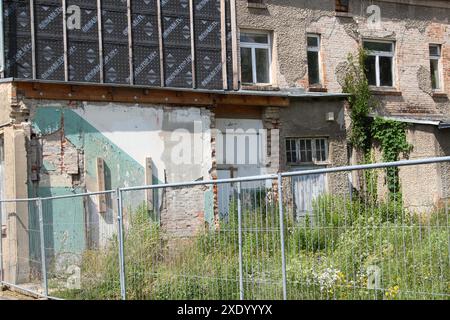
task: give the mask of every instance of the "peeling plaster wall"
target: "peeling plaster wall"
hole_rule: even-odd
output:
[[[429,212],[444,205],[443,199],[450,200],[450,163],[442,163],[411,167],[400,168],[400,179],[405,205],[409,210],[419,212]],[[408,141],[415,146],[409,157],[411,159],[417,159],[436,156],[444,156],[450,154],[450,139],[448,139],[448,130],[442,132],[433,126],[413,125],[408,129]]]
[[[287,164],[286,155],[286,144],[285,142],[287,138],[312,138],[316,137],[327,138],[329,143],[329,160],[326,165],[320,166],[316,168],[335,167],[348,165],[348,158],[346,132],[346,123],[344,113],[344,101],[325,100],[323,101],[292,101],[291,108],[281,109],[280,116],[281,127],[280,134],[281,139],[280,148],[281,171],[297,171],[311,169],[311,165],[303,166],[299,165],[293,166]],[[333,194],[349,194],[348,173],[344,173],[327,174],[327,191]],[[292,179],[285,179],[285,189],[289,190],[287,199],[288,203],[293,203]],[[336,121],[326,121],[326,117],[327,113],[333,113]]]
[[[45,197],[98,191],[96,157],[102,157],[105,165],[105,189],[111,190],[121,187],[145,185],[145,158],[151,158],[153,163],[153,182],[158,183],[169,183],[209,179],[212,166],[211,133],[211,112],[206,108],[194,108],[145,105],[74,103],[59,101],[40,101],[30,100],[25,102],[29,109],[32,128],[30,151],[31,160],[30,167],[32,184],[29,189],[29,197]],[[51,207],[45,219],[52,224],[52,229],[46,230],[48,245],[56,253],[66,251],[80,253],[85,246],[102,246],[117,229],[115,224],[117,208],[114,196],[107,196],[107,213],[98,213],[98,196],[89,196],[70,199],[49,201]],[[182,194],[171,190],[155,192],[156,207],[160,209],[162,226],[179,237],[190,234],[206,223],[205,218],[212,220],[212,191],[187,188]],[[125,218],[131,214],[128,209],[134,209],[145,202],[144,191],[124,192]],[[174,205],[184,204],[183,210],[174,210]]]
[[[324,88],[329,92],[341,92],[346,68],[348,55],[357,53],[363,38],[395,41],[396,47],[394,67],[395,71],[394,88],[388,92],[379,92],[375,95],[379,102],[377,113],[383,115],[405,116],[409,118],[450,120],[450,23],[450,9],[403,4],[373,0],[350,1],[351,7],[349,16],[335,14],[335,0],[267,0],[265,9],[248,8],[246,0],[237,0],[237,15],[238,25],[241,30],[263,30],[273,32],[273,64],[274,86],[282,89],[295,88],[309,90],[307,63],[307,43],[306,34],[311,33],[321,35],[321,68]],[[432,169],[427,179],[432,179],[432,199],[424,199],[428,192],[414,192],[412,188],[419,184],[426,185],[419,181],[422,174],[427,175],[427,170],[419,167],[420,172],[403,173],[406,202],[408,206],[420,208],[421,204],[429,209],[429,204],[435,204],[437,198],[448,196],[448,169]],[[281,118],[282,128],[291,135],[315,135],[321,126],[302,120],[321,116],[324,104],[319,106],[312,103],[305,103],[309,108],[300,108],[294,105]],[[450,140],[450,130],[437,131],[431,126],[416,126],[414,130],[416,139],[410,138],[415,147],[412,157],[450,155],[450,149],[436,146]],[[429,53],[429,44],[442,44],[443,95],[434,95],[431,89],[431,83]],[[368,22],[369,15],[366,11],[369,5],[378,5],[381,10],[381,23],[379,28],[373,28]],[[347,154],[344,145],[345,137],[341,142],[330,142],[338,148],[332,152],[332,157]],[[333,129],[324,127],[322,135],[333,134]],[[282,165],[284,164],[284,142],[281,149]],[[288,133],[282,133],[282,138]],[[345,116],[348,120],[348,111]]]
[[[450,200],[450,163],[442,163],[440,164],[431,164],[406,167],[401,167],[399,173],[401,187],[401,191],[404,203],[404,207],[411,212],[418,213],[429,213],[440,208],[445,207],[445,201]],[[450,139],[448,139],[448,130],[439,130],[436,126],[424,125],[410,125],[407,131],[407,141],[414,146],[407,159],[413,160],[439,156],[446,156],[450,154]],[[388,193],[385,170],[377,170],[378,174],[377,188],[379,199],[387,199]],[[378,145],[374,150],[374,156],[376,161],[383,162],[383,155]],[[407,160],[403,158],[400,160]]]
[[[361,39],[370,38],[392,40],[396,42],[395,85],[401,96],[383,95],[378,96],[381,103],[379,112],[384,113],[426,117],[443,117],[450,119],[450,103],[447,97],[432,97],[430,89],[431,85],[428,47],[430,43],[443,44],[443,74],[445,78],[445,93],[450,94],[450,28],[449,23],[450,9],[436,8],[365,0],[359,1],[351,1],[351,17],[335,16],[335,0],[266,0],[267,9],[247,8],[247,0],[237,0],[238,25],[240,29],[259,29],[273,32],[273,70],[275,85],[281,88],[308,88],[306,33],[316,33],[321,35],[321,56],[323,83],[329,92],[340,92],[348,53],[356,53]],[[373,29],[369,27],[366,9],[373,4],[380,6],[382,20],[380,29]]]

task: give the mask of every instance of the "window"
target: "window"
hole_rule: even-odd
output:
[[[394,42],[388,42],[364,41],[364,49],[367,51],[368,55],[366,59],[365,64],[366,75],[368,79],[370,85],[380,87],[382,86],[391,87],[393,86],[394,72],[393,64],[394,60]]]
[[[290,138],[286,140],[286,149],[287,163],[294,164],[322,163],[328,161],[328,142],[326,138],[307,138],[309,139],[301,138]]]
[[[271,62],[270,37],[268,33],[251,33],[243,32],[240,37],[241,55],[241,79],[243,83],[254,84],[267,84],[271,83]]]
[[[336,5],[336,12],[349,12],[349,0],[337,0],[335,1]]]
[[[442,88],[441,79],[440,69],[441,57],[441,46],[439,45],[430,45],[429,49],[430,57],[430,63],[431,77],[432,89],[434,90],[438,90]]]
[[[308,35],[307,38],[308,62],[309,85],[321,85],[320,66],[320,35]]]

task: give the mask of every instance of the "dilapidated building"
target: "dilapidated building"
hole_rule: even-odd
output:
[[[265,0],[237,0],[237,18],[240,35],[241,77],[243,88],[304,92],[319,92],[324,95],[342,92],[349,54],[356,55],[361,47],[368,52],[365,67],[372,93],[379,102],[374,115],[408,123],[408,140],[414,147],[408,157],[412,159],[446,155],[450,154],[449,143],[450,103],[448,98],[450,77],[450,4],[446,1],[394,0],[366,1],[347,0],[289,1]],[[357,157],[351,151],[347,154],[345,130],[340,130],[337,122],[324,122],[333,113],[339,124],[343,126],[343,106],[322,97],[312,102],[291,100],[291,107],[281,111],[280,155],[281,166],[284,170],[344,164],[348,159],[355,164]],[[444,183],[450,171],[447,165],[432,165],[413,169],[402,169],[400,173],[406,207],[416,210],[429,209],[439,204],[441,199],[449,197],[449,186]],[[310,139],[314,143],[322,144],[322,139],[329,139],[329,160],[321,163],[320,159],[302,159],[302,152],[308,149]],[[425,175],[433,192],[426,195],[416,187],[422,184]],[[257,74],[267,75],[263,82],[251,75],[255,68]],[[264,46],[269,50],[269,54],[261,54]],[[377,152],[376,161],[382,161],[381,154]],[[325,183],[324,179],[312,183]],[[344,125],[349,126],[349,118]]]
[[[382,102],[377,114],[411,123],[409,135],[414,147],[411,158],[449,154],[447,123],[450,117],[448,94],[449,71],[448,20],[450,9],[446,1],[373,1],[183,0],[36,0],[32,1],[4,0],[3,7],[0,55],[2,78],[0,85],[0,195],[7,199],[35,198],[111,190],[122,187],[245,176],[346,165],[355,159],[347,143],[348,111],[342,85],[348,55],[365,46],[373,51],[367,66],[373,92]],[[45,241],[53,256],[63,251],[62,239],[71,238],[72,252],[98,246],[116,230],[113,217],[117,209],[113,197],[92,196],[69,200],[61,199],[45,208],[47,225],[64,225],[66,229],[45,229]],[[162,194],[137,193],[127,201],[134,204],[145,202],[158,212],[161,225],[170,233],[184,238],[212,224],[219,214],[228,210],[227,199],[232,191],[213,187],[195,187]],[[22,257],[36,257],[36,248],[30,246],[30,229],[36,229],[36,214],[25,203],[6,203],[2,209],[2,242],[7,263],[3,275],[15,283],[29,274],[29,261]],[[294,180],[293,193],[297,214],[308,212],[315,197],[326,192],[348,192],[350,178],[345,175],[323,176]],[[401,171],[406,201],[409,207],[432,207],[448,194],[449,186],[440,185],[438,177],[449,172],[448,167],[434,164],[426,169],[433,192],[430,200],[409,187],[418,183],[421,172]],[[371,4],[380,9],[381,24],[371,23]],[[314,185],[314,193],[295,196],[305,184]],[[233,141],[231,147],[223,141]],[[244,142],[235,146],[234,140]]]
[[[1,158],[1,194],[3,199],[45,198],[105,191],[123,187],[276,173],[286,168],[280,164],[280,132],[283,120],[291,101],[313,101],[323,96],[334,102],[331,108],[319,116],[314,113],[304,119],[302,126],[306,131],[309,122],[317,122],[323,135],[330,129],[336,133],[340,150],[345,148],[345,128],[342,108],[346,95],[341,93],[303,92],[285,90],[263,91],[243,85],[241,80],[238,32],[235,1],[222,0],[116,1],[7,0],[1,2],[3,7],[0,58],[2,67],[0,124]],[[44,238],[48,259],[58,259],[66,250],[81,253],[84,249],[102,246],[116,230],[115,219],[117,212],[116,202],[112,195],[94,195],[44,202]],[[158,214],[157,218],[167,232],[180,237],[189,236],[214,223],[218,215],[228,210],[228,200],[234,191],[219,188],[198,187],[150,193],[137,192],[124,199],[127,211],[145,202]],[[2,206],[2,237],[5,279],[14,283],[27,279],[32,269],[31,261],[39,261],[39,250],[36,246],[39,224],[35,206],[22,202],[10,202]],[[322,144],[322,155],[328,156],[328,145]],[[337,159],[336,165],[345,163],[345,157]]]

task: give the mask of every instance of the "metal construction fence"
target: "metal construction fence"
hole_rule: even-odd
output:
[[[365,299],[450,299],[450,234],[449,230],[450,180],[450,157],[429,159],[303,171],[244,178],[135,187],[103,192],[44,198],[0,201],[2,210],[0,225],[6,225],[7,238],[0,242],[1,279],[3,284],[46,297],[62,299]],[[15,229],[14,238],[7,233]]]

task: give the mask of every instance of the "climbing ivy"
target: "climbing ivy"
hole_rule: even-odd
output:
[[[364,62],[366,58],[366,53],[362,48],[356,58],[350,54],[347,60],[347,70],[344,81],[343,91],[350,94],[348,99],[350,107],[351,126],[350,139],[353,146],[363,151],[367,159],[367,157],[371,147],[371,132],[370,128],[372,120],[369,117],[369,113],[373,110],[375,105],[374,100],[370,91],[369,85],[364,68]]]
[[[377,103],[371,93],[365,70],[365,60],[367,56],[365,50],[361,48],[357,56],[349,55],[347,63],[348,65],[344,80],[343,91],[350,94],[348,99],[350,108],[351,127],[350,138],[352,145],[363,153],[365,163],[371,163],[373,160],[373,143],[378,141],[383,155],[383,161],[388,162],[398,161],[401,153],[406,154],[410,151],[412,147],[407,141],[406,134],[407,124],[391,120],[385,120],[378,117],[374,120],[370,117],[370,113],[375,109]],[[387,183],[390,195],[399,199],[399,195],[400,185],[398,173],[398,168],[389,168],[387,171]],[[376,187],[373,182],[376,176],[369,172],[365,175],[366,187],[373,194],[369,197],[376,200]]]
[[[383,162],[394,162],[399,160],[400,154],[406,155],[411,151],[412,147],[407,141],[406,130],[408,126],[406,123],[390,120],[386,120],[378,117],[373,121],[371,130],[373,139],[379,142],[383,155]],[[395,194],[399,195],[400,185],[398,174],[398,168],[387,168],[387,184],[391,195]]]

